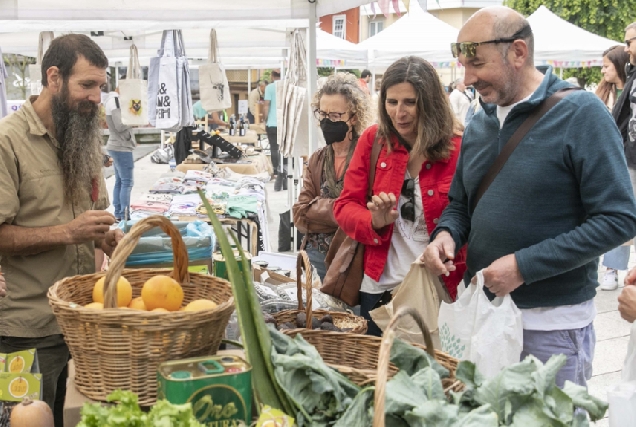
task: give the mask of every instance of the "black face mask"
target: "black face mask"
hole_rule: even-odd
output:
[[[330,145],[336,142],[340,142],[344,140],[349,132],[349,127],[346,121],[342,121],[332,122],[329,118],[325,118],[320,121],[320,127],[323,133],[324,138],[327,145]]]

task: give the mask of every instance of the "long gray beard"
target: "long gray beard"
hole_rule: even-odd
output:
[[[66,101],[54,96],[52,108],[57,133],[56,137],[60,145],[58,155],[63,175],[65,195],[66,200],[75,205],[79,204],[81,200],[90,197],[93,179],[97,179],[97,185],[101,185],[101,169],[103,165],[103,157],[101,149],[101,137],[97,107],[88,101],[81,101],[76,109],[69,109]],[[79,109],[91,105],[91,112],[84,114],[79,113]]]

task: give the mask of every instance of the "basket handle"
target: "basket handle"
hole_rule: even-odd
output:
[[[313,281],[311,264],[305,251],[299,251],[297,258],[297,288],[298,310],[300,311],[305,310],[307,322],[306,328],[311,330],[312,308],[312,285]],[[302,282],[301,278],[303,268],[305,271],[306,276],[305,285],[305,289],[307,304],[305,308],[303,305],[302,290]]]
[[[190,279],[188,271],[188,253],[185,244],[179,231],[173,223],[167,218],[160,216],[152,216],[141,220],[135,224],[119,243],[113,254],[110,266],[105,276],[104,293],[104,308],[117,308],[117,288],[116,284],[122,273],[127,259],[134,249],[144,233],[156,227],[160,228],[171,238],[174,258],[174,265],[172,274],[172,278],[181,284],[185,283],[189,283]]]
[[[402,307],[396,313],[389,323],[383,334],[380,348],[375,389],[373,427],[385,427],[385,415],[384,413],[386,384],[388,380],[388,371],[390,360],[390,353],[395,337],[395,330],[400,319],[406,316],[411,316],[415,321],[421,330],[425,341],[427,353],[435,358],[435,353],[432,338],[429,330],[417,310],[411,307]]]

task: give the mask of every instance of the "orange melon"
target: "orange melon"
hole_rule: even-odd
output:
[[[170,277],[161,275],[157,275],[147,280],[143,286],[141,296],[147,310],[151,311],[157,308],[162,308],[171,311],[178,311],[182,304],[184,296],[183,290],[180,284]]]

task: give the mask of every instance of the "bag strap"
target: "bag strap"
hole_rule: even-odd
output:
[[[582,88],[572,87],[568,87],[558,91],[540,103],[530,114],[517,130],[513,134],[503,148],[483,178],[480,184],[475,198],[472,204],[473,211],[482,197],[488,189],[511,155],[526,135],[541,118],[559,102],[572,92]]]
[[[379,139],[378,133],[376,129],[376,133],[372,148],[371,154],[370,169],[368,177],[368,184],[367,199],[370,200],[373,195],[373,186],[375,178],[376,168],[380,152],[382,148],[383,144],[378,143]]]
[[[210,39],[209,54],[208,58],[210,63],[217,63],[218,61],[218,45],[216,31],[213,27],[210,32]]]

